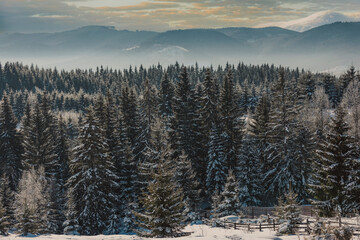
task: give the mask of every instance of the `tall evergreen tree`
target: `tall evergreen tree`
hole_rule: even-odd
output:
[[[174,116],[171,124],[170,141],[171,147],[174,151],[174,160],[184,151],[185,153],[191,161],[200,183],[204,182],[205,165],[203,160],[198,154],[197,142],[196,141],[199,131],[197,127],[197,109],[194,100],[194,92],[191,86],[188,74],[186,68],[183,68],[182,72],[180,73],[179,80],[176,87],[173,105]]]
[[[79,226],[79,233],[88,235],[100,234],[104,232],[108,223],[111,210],[114,206],[115,200],[112,191],[117,184],[117,177],[114,173],[113,163],[109,158],[108,147],[104,137],[103,131],[94,115],[93,110],[89,109],[87,113],[85,121],[79,136],[79,143],[74,149],[74,157],[70,163],[71,176],[68,180],[67,185],[69,189],[68,196],[69,199],[67,204],[70,212],[68,215],[74,218],[73,222],[78,222]]]
[[[209,195],[211,195],[216,192],[222,192],[226,179],[226,174],[228,170],[226,162],[226,157],[225,138],[223,134],[221,134],[219,127],[214,124],[211,131],[209,143],[208,148],[208,161],[207,172],[206,185]]]
[[[175,179],[179,186],[183,190],[184,200],[188,209],[188,211],[192,216],[190,217],[195,217],[199,210],[199,202],[200,198],[199,193],[199,183],[197,182],[195,173],[192,167],[192,164],[183,151],[179,157],[176,162]]]
[[[157,170],[154,174],[154,182],[150,183],[148,187],[148,194],[145,194],[141,200],[145,208],[145,213],[134,213],[139,220],[138,222],[138,226],[149,231],[139,231],[138,233],[143,236],[160,237],[173,237],[178,235],[180,230],[184,227],[183,220],[184,222],[184,207],[182,189],[177,187],[173,181],[174,173],[173,167],[171,165],[169,153],[164,152],[159,163]]]
[[[310,186],[311,192],[315,198],[315,202],[319,207],[324,215],[331,215],[334,210],[338,210],[343,214],[350,210],[347,202],[348,198],[347,187],[349,180],[349,174],[351,174],[351,168],[354,158],[354,149],[352,143],[352,139],[348,134],[349,129],[345,119],[346,114],[343,108],[340,105],[335,112],[335,117],[331,119],[331,123],[329,131],[326,135],[325,140],[321,143],[320,147],[317,151],[317,159],[314,163],[314,181]]]
[[[16,191],[18,181],[19,181],[21,173],[21,152],[22,154],[21,146],[20,137],[17,131],[17,120],[15,117],[8,99],[7,95],[4,95],[2,100],[0,104],[0,153],[0,177],[4,174],[9,177],[10,187],[12,191]]]
[[[286,81],[284,70],[279,71],[279,80],[275,83],[272,97],[272,101],[270,113],[270,119],[268,136],[270,137],[270,143],[266,150],[268,164],[270,166],[264,177],[264,185],[266,189],[267,198],[269,202],[275,202],[277,197],[284,195],[292,185],[293,189],[300,197],[302,201],[306,201],[307,193],[305,189],[308,183],[308,179],[310,166],[308,160],[303,158],[298,154],[298,149],[301,145],[298,141],[298,136],[301,126],[297,118],[300,111],[300,106],[298,102],[299,98],[296,92],[296,86],[293,81]]]
[[[164,73],[161,83],[160,87],[159,98],[160,102],[159,106],[160,116],[164,117],[166,119],[172,116],[173,114],[173,109],[172,104],[174,96],[174,87],[172,83],[169,78],[168,74]]]
[[[241,206],[247,207],[250,206],[260,206],[263,194],[262,181],[262,168],[259,155],[260,153],[256,147],[256,140],[247,136],[243,140],[242,146],[239,152],[239,162],[237,168],[235,172],[237,177],[239,188],[239,199]]]
[[[226,157],[227,162],[226,163],[228,168],[235,169],[237,162],[237,151],[240,147],[242,136],[242,128],[245,123],[241,119],[239,108],[237,104],[237,100],[238,98],[233,81],[233,76],[231,70],[229,70],[224,79],[223,86],[221,90],[220,97],[220,104],[219,102],[220,110],[220,120],[223,125],[222,128],[225,133],[227,137],[225,149]]]
[[[4,235],[6,236],[8,235],[8,231],[11,225],[11,217],[13,217],[13,212],[11,211],[13,207],[12,204],[13,202],[10,201],[10,199],[13,199],[13,194],[9,188],[9,182],[8,178],[4,173],[0,179],[0,235]]]

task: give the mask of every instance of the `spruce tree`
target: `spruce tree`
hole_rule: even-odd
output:
[[[184,200],[186,202],[186,206],[191,217],[195,217],[199,210],[199,183],[197,182],[195,173],[192,167],[192,164],[183,151],[179,157],[176,162],[175,179],[179,187],[183,190]]]
[[[9,178],[10,187],[12,191],[16,191],[18,181],[19,181],[21,173],[21,151],[22,153],[21,146],[20,137],[17,131],[17,120],[15,117],[8,99],[6,93],[0,103],[0,161],[0,177],[4,174]]]
[[[214,124],[211,131],[209,143],[208,148],[208,160],[206,184],[207,189],[210,196],[217,191],[222,193],[226,178],[226,174],[228,170],[227,165],[226,159],[225,138],[223,134],[221,134],[219,127]]]
[[[244,124],[240,117],[240,110],[237,104],[238,98],[237,92],[235,90],[235,86],[233,82],[233,75],[231,70],[229,70],[224,79],[223,86],[220,93],[220,100],[219,104],[220,110],[220,122],[223,124],[222,129],[227,136],[225,148],[226,158],[226,162],[228,169],[235,169],[237,162],[237,151],[240,147],[242,136],[242,128]]]
[[[218,209],[220,217],[221,216],[238,215],[240,212],[239,190],[238,184],[232,169],[228,170],[228,174],[223,192],[221,192],[222,199],[221,203]]]
[[[10,210],[12,207],[9,202],[10,198],[12,194],[9,190],[9,184],[7,176],[4,173],[2,177],[0,180],[0,235],[6,236],[8,235],[8,231],[11,225],[11,218],[10,214],[11,214]]]
[[[306,187],[309,181],[309,172],[310,166],[308,159],[304,159],[298,152],[302,144],[299,144],[299,139],[298,135],[301,130],[301,125],[297,118],[300,111],[299,98],[294,81],[287,81],[285,78],[285,71],[280,69],[278,81],[274,85],[270,115],[269,130],[267,134],[269,137],[269,144],[266,149],[267,159],[267,170],[264,176],[264,186],[266,190],[266,196],[269,203],[274,203],[277,197],[284,195],[289,189],[290,184],[294,191],[299,194],[302,201],[306,201],[307,197]]]
[[[300,210],[297,201],[297,194],[296,194],[290,189],[289,194],[288,192],[285,196],[285,202],[279,201],[279,205],[277,209],[278,218],[282,219],[287,221],[287,222],[280,226],[279,230],[277,230],[281,233],[293,234],[295,233],[297,228],[296,224],[303,222],[300,216]]]
[[[156,171],[153,176],[154,182],[150,183],[148,187],[148,194],[145,194],[141,200],[146,212],[142,213],[136,212],[135,214],[138,219],[138,226],[146,230],[142,231],[137,231],[138,234],[142,236],[153,237],[170,237],[179,236],[180,230],[184,227],[183,223],[184,219],[184,207],[182,189],[177,187],[173,180],[174,175],[174,171],[170,163],[170,157],[168,153],[164,152],[162,155]]]
[[[71,177],[67,180],[68,194],[68,211],[71,211],[67,215],[74,219],[68,219],[69,222],[77,222],[79,226],[79,233],[86,235],[102,234],[105,230],[110,216],[115,203],[115,197],[112,193],[113,188],[117,185],[117,177],[114,173],[114,169],[113,164],[109,158],[108,146],[104,138],[103,130],[100,126],[95,117],[92,109],[88,109],[85,121],[81,129],[78,145],[73,150],[74,157],[70,163]]]
[[[174,94],[174,87],[172,83],[169,78],[168,74],[164,73],[161,83],[160,87],[159,98],[160,102],[159,106],[159,110],[160,116],[161,116],[168,120],[173,114],[173,110],[172,105]]]
[[[201,149],[198,148],[197,138],[199,131],[197,124],[198,118],[196,104],[194,100],[194,91],[191,86],[189,77],[186,68],[183,68],[180,74],[178,82],[175,91],[175,96],[173,106],[174,115],[171,122],[171,130],[169,134],[171,147],[174,151],[174,160],[184,151],[187,156],[191,160],[198,179],[200,183],[204,183],[206,168],[205,162],[198,153]]]
[[[322,210],[322,214],[330,216],[335,209],[339,210],[342,215],[351,210],[347,204],[349,196],[347,192],[347,188],[349,181],[349,176],[351,173],[351,167],[355,157],[352,143],[352,139],[348,134],[349,127],[345,121],[345,117],[346,113],[340,105],[335,112],[335,117],[331,119],[331,123],[329,131],[326,135],[325,140],[320,145],[320,149],[317,150],[317,158],[313,167],[315,171],[313,177],[314,181],[310,185],[311,192],[315,198],[315,204]]]
[[[260,162],[260,153],[256,147],[254,147],[258,142],[254,139],[248,136],[246,136],[243,140],[242,146],[238,157],[239,161],[238,166],[236,170],[236,175],[238,180],[239,188],[239,199],[241,206],[247,207],[250,206],[260,206],[263,194],[262,181],[262,166]]]

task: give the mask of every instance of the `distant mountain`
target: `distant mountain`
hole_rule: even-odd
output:
[[[144,40],[152,37],[157,34],[156,32],[144,31],[131,31],[125,30],[119,31],[112,27],[102,26],[88,26],[80,28],[74,30],[54,33],[42,33],[24,34],[20,33],[10,34],[0,34],[0,49],[4,52],[22,51],[23,54],[30,52],[44,53],[61,51],[62,53],[67,52],[73,53],[74,52],[101,50],[106,49],[110,50],[128,48],[140,43]]]
[[[321,11],[307,17],[299,19],[286,22],[279,22],[264,24],[261,25],[262,27],[267,26],[277,26],[283,28],[300,32],[303,32],[311,29],[316,27],[337,22],[352,22],[360,20],[356,18],[347,16],[343,14],[335,12],[329,11]]]
[[[345,23],[338,22],[330,24],[324,25],[287,38],[282,39],[280,44],[278,48],[273,49],[277,51],[298,52],[323,53],[327,53],[336,52],[344,54],[348,52],[353,52],[356,50],[360,51],[360,22]]]
[[[294,67],[298,66],[315,70],[332,69],[336,67],[359,63],[358,52],[360,52],[360,22],[338,22],[317,27],[303,32],[294,31],[277,27],[255,28],[234,28],[177,30],[162,32],[116,30],[112,27],[100,26],[88,26],[69,31],[54,33],[22,34],[0,34],[0,60],[16,60],[62,66],[69,68],[101,65],[118,66],[124,67],[129,65],[152,64],[159,62],[166,64],[177,61],[190,64],[197,61],[205,65],[243,61],[256,64],[269,63],[281,64]]]

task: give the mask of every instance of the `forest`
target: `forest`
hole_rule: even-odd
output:
[[[214,67],[184,66],[177,63],[168,66],[154,65],[147,68],[142,66],[119,70],[100,67],[96,69],[67,71],[54,69],[44,69],[15,62],[0,63],[0,235],[14,229],[23,235],[48,233],[90,235],[135,232],[142,236],[175,236],[186,223],[198,220],[204,211],[211,211],[214,216],[236,215],[246,206],[275,206],[290,192],[296,193],[297,203],[315,205],[322,216],[331,216],[338,212],[343,216],[360,208],[360,73],[352,66],[339,77],[326,73],[317,73],[271,65],[230,65]]]

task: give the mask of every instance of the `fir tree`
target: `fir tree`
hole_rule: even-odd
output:
[[[209,195],[210,195],[217,191],[222,192],[226,179],[226,173],[227,171],[225,147],[224,138],[225,138],[221,133],[219,127],[214,124],[211,131],[209,143],[208,148],[208,164],[207,171],[206,186],[208,190]]]
[[[195,173],[192,167],[192,163],[187,157],[183,151],[177,160],[176,163],[175,179],[178,183],[178,187],[182,189],[187,208],[188,208],[188,212],[192,215],[196,214],[199,209],[199,183],[197,182]]]
[[[221,194],[222,198],[222,202],[219,206],[219,212],[220,216],[238,215],[240,212],[239,191],[239,189],[238,184],[236,180],[235,175],[231,169],[228,172],[228,174],[225,185],[224,190]]]
[[[349,174],[351,174],[351,168],[354,157],[354,151],[352,143],[352,139],[347,133],[349,129],[347,124],[344,119],[346,114],[340,105],[335,112],[335,117],[331,119],[331,123],[329,131],[326,136],[325,140],[321,143],[320,147],[317,151],[317,159],[314,163],[314,182],[310,184],[311,192],[315,198],[315,202],[322,210],[322,214],[331,215],[334,210],[337,209],[343,214],[350,210],[347,204],[348,197],[346,192],[349,179]]]
[[[108,147],[101,128],[95,117],[92,109],[88,109],[85,121],[80,133],[78,145],[73,150],[74,157],[70,163],[71,177],[67,180],[67,185],[69,189],[68,196],[69,199],[67,205],[70,212],[72,212],[67,214],[75,219],[69,219],[69,222],[77,222],[79,225],[79,230],[81,234],[90,235],[99,234],[105,231],[111,211],[115,203],[115,197],[112,193],[113,188],[117,185],[117,177],[114,173],[114,168],[112,163],[109,158]]]
[[[219,107],[220,105],[220,120],[223,125],[222,129],[226,134],[227,138],[225,147],[226,159],[226,163],[228,168],[235,169],[237,162],[237,150],[239,149],[242,137],[242,133],[241,130],[244,124],[240,117],[240,113],[239,108],[237,104],[237,98],[238,98],[233,81],[232,71],[230,69],[225,77],[222,89],[221,88]]]
[[[160,116],[165,117],[163,118],[167,119],[173,115],[173,110],[172,105],[174,94],[174,87],[169,78],[167,73],[164,73],[161,83],[161,85],[159,95],[160,102],[159,107]]]
[[[7,95],[4,95],[2,100],[0,104],[0,153],[0,177],[4,174],[9,178],[11,191],[16,191],[18,181],[19,181],[21,173],[21,146],[20,137],[17,132],[17,120],[15,117],[8,99]]]
[[[278,213],[281,218],[287,221],[285,224],[280,226],[279,231],[281,233],[294,234],[296,230],[296,224],[303,222],[300,216],[300,210],[297,201],[297,194],[296,194],[290,189],[289,194],[288,192],[285,196],[285,204],[281,201],[278,203],[282,204],[278,206]]]
[[[174,151],[174,160],[184,151],[187,156],[191,160],[198,179],[200,183],[204,183],[204,174],[206,167],[204,161],[198,153],[200,150],[198,147],[197,138],[199,131],[197,124],[198,117],[196,105],[194,99],[194,92],[190,84],[190,80],[186,68],[183,68],[182,72],[180,73],[179,80],[176,87],[173,105],[174,116],[171,123],[171,127],[172,131],[169,134],[171,147]]]
[[[24,121],[23,138],[22,142],[24,150],[22,157],[26,169],[30,169],[31,167],[35,167],[42,165],[45,167],[45,172],[48,179],[55,175],[59,170],[59,166],[57,162],[55,151],[55,121],[50,109],[49,100],[46,94],[44,93],[41,104],[36,103],[33,111],[30,116],[30,120],[27,116]]]
[[[301,126],[297,118],[298,113],[300,112],[299,97],[296,93],[296,87],[293,81],[286,81],[284,70],[279,71],[279,80],[275,83],[272,98],[272,103],[270,113],[270,119],[268,135],[270,139],[270,143],[266,149],[268,169],[264,177],[264,185],[266,192],[268,202],[274,202],[276,198],[285,194],[289,190],[290,184],[294,191],[298,193],[304,202],[307,197],[306,187],[309,180],[309,172],[310,166],[308,161],[299,154],[299,147],[302,147],[302,143],[299,143],[298,135]]]
[[[262,186],[262,176],[261,178],[262,169],[259,156],[260,152],[255,147],[257,142],[253,139],[248,136],[247,135],[243,141],[241,149],[238,157],[239,161],[238,166],[236,170],[236,175],[238,180],[239,188],[239,199],[241,206],[247,207],[250,206],[260,206],[263,191]]]
[[[145,231],[137,231],[138,234],[142,236],[159,237],[173,237],[178,235],[180,230],[184,227],[183,223],[184,219],[184,207],[182,189],[177,187],[173,181],[174,173],[170,164],[170,157],[168,153],[163,153],[159,164],[157,170],[154,174],[154,182],[150,183],[148,187],[148,192],[150,193],[144,195],[141,201],[145,208],[145,213],[135,213],[136,217],[139,219],[138,224],[140,228],[145,229]]]
[[[6,236],[8,235],[8,231],[11,225],[11,220],[10,216],[9,211],[12,207],[8,202],[12,194],[9,190],[9,186],[8,179],[5,174],[4,174],[0,180],[0,235]]]

